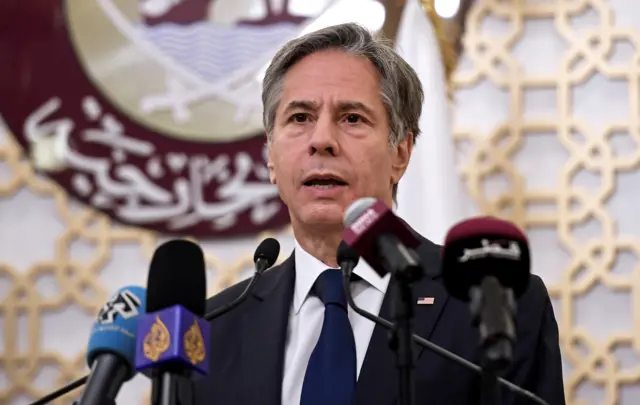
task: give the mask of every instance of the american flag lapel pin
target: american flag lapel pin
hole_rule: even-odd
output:
[[[430,305],[434,304],[434,297],[420,297],[417,302],[418,305]]]

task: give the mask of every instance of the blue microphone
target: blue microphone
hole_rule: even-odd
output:
[[[92,327],[89,342],[87,356],[87,362],[91,369],[85,389],[77,403],[81,405],[115,405],[115,399],[123,383],[131,379],[136,373],[134,364],[136,347],[136,335],[138,326],[139,316],[145,312],[146,304],[146,289],[136,286],[127,286],[117,291],[100,310],[96,320]]]

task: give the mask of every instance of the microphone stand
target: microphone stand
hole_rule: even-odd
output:
[[[82,377],[63,387],[49,394],[28,405],[44,405],[78,388],[86,383],[90,375],[86,375]],[[77,401],[74,401],[73,405],[77,405]]]
[[[398,405],[414,405],[415,401],[415,397],[413,379],[413,355],[411,343],[412,339],[412,329],[413,305],[411,305],[411,289],[409,283],[401,272],[397,272],[395,278],[397,282],[395,285],[394,299],[392,305],[392,318],[394,321],[394,327],[391,331],[389,347],[396,352],[399,383],[399,390]]]
[[[388,320],[375,315],[358,307],[354,301],[349,287],[350,283],[351,275],[356,262],[346,262],[341,264],[341,268],[343,276],[343,284],[349,307],[358,314],[380,326],[388,330],[393,330],[394,324]],[[415,334],[412,334],[412,339],[414,343],[466,368],[481,374],[482,370],[479,366],[439,346]],[[498,383],[507,388],[514,393],[528,399],[533,403],[540,405],[549,405],[546,401],[540,398],[531,392],[524,389],[498,376],[497,379]]]
[[[503,370],[510,364],[513,354],[513,344],[516,339],[516,332],[514,324],[514,319],[516,312],[516,301],[511,289],[504,289],[497,279],[492,276],[487,276],[481,281],[480,285],[470,288],[470,308],[473,322],[479,329],[482,352],[481,363],[482,367],[480,405],[492,405],[501,404],[501,392],[498,383],[498,373]]]
[[[105,399],[100,405],[116,405],[116,401],[115,400],[111,400]],[[74,401],[73,401],[72,405],[78,405],[78,401],[76,400]]]
[[[412,295],[411,284],[421,278],[423,274],[422,267],[416,254],[408,249],[393,235],[384,235],[378,239],[377,245],[379,252],[379,256],[382,260],[384,267],[389,271],[396,282],[392,284],[393,291],[392,312],[393,326],[389,346],[396,354],[399,382],[398,405],[415,405],[415,389],[413,380],[412,321],[414,313],[414,302]]]
[[[151,405],[191,405],[195,404],[195,398],[193,394],[193,382],[189,377],[189,372],[175,373],[170,370],[163,370],[156,376],[158,384],[152,384]]]

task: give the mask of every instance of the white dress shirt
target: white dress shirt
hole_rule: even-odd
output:
[[[310,292],[318,276],[329,267],[327,266],[300,247],[296,240],[295,249],[295,268],[296,274],[294,292],[287,333],[285,351],[284,373],[282,387],[282,405],[299,405],[304,377],[309,359],[320,335],[324,317],[324,305],[321,300]],[[363,279],[351,284],[351,290],[355,303],[364,310],[378,314],[389,282],[389,274],[381,278],[364,260],[360,260],[353,272]],[[357,377],[359,375],[373,331],[375,324],[355,313],[349,307],[348,316],[354,333],[357,361]]]

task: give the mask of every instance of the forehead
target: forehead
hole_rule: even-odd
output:
[[[358,101],[369,105],[374,109],[377,105],[382,106],[380,95],[380,75],[372,63],[366,57],[348,54],[340,50],[325,50],[306,56],[291,67],[286,74],[284,78],[281,106],[293,100],[307,100],[322,104],[348,100]]]

